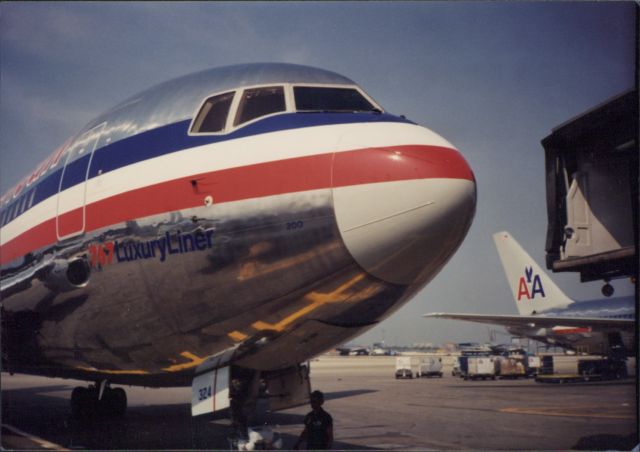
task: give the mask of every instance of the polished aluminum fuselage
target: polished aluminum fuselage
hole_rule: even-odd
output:
[[[264,359],[252,362],[252,366],[264,369],[284,367],[306,359],[357,334],[390,313],[401,297],[410,295],[410,288],[388,284],[366,275],[353,260],[341,242],[332,212],[330,189],[294,195],[284,195],[239,202],[232,206],[191,209],[147,218],[145,222],[131,221],[118,228],[108,228],[74,241],[68,245],[82,254],[94,244],[117,243],[118,248],[110,263],[96,264],[87,288],[65,293],[54,293],[37,280],[31,288],[6,299],[5,309],[16,313],[33,312],[34,316],[25,345],[33,348],[18,351],[26,364],[56,363],[72,369],[90,370],[95,368],[114,377],[120,375],[169,374],[163,378],[170,380],[172,373],[190,368],[201,359],[247,340],[265,338],[271,341],[287,341],[287,336],[295,336],[292,348],[266,353]],[[211,248],[205,243],[204,249],[181,253],[177,238],[212,231]],[[136,246],[168,236],[171,240],[163,257],[156,245],[150,258],[147,248],[137,253]],[[315,322],[327,323],[329,337],[314,331],[314,337],[307,337],[306,326]],[[302,225],[296,230],[290,225]]]
[[[156,386],[189,385],[195,369],[207,357],[236,347],[236,365],[261,370],[275,370],[294,365],[362,333],[398,309],[439,272],[463,240],[475,210],[475,184],[472,177],[422,176],[425,160],[416,154],[429,152],[429,138],[412,138],[389,151],[396,134],[430,137],[421,127],[390,115],[371,115],[357,120],[288,113],[268,120],[281,124],[263,132],[264,122],[237,131],[229,137],[189,137],[189,121],[204,98],[220,90],[269,83],[318,83],[353,84],[350,80],[324,71],[280,65],[258,65],[248,68],[198,74],[151,89],[90,123],[63,151],[61,162],[39,175],[39,184],[61,181],[56,195],[38,201],[4,228],[11,237],[3,242],[3,364],[8,371]],[[348,211],[350,199],[367,203],[363,188],[400,187],[408,193],[419,185],[430,197],[428,203],[405,195],[412,203],[368,221],[370,211],[349,216],[349,226],[336,215],[336,203]],[[55,280],[55,265],[84,260],[91,267],[88,280],[69,289]],[[372,224],[394,229],[407,224],[405,242],[389,241],[396,251],[412,258],[405,268],[375,242],[390,232]],[[65,188],[65,176],[83,158],[87,158],[85,182]],[[382,174],[358,173],[368,160],[394,157]],[[452,210],[461,213],[450,217],[445,195],[451,190],[458,194]],[[362,253],[370,233],[373,254]],[[165,154],[155,150],[170,147],[173,141],[183,143]],[[127,160],[132,153],[149,154],[144,158]],[[62,208],[78,199],[80,207]],[[420,144],[419,150],[401,145]],[[48,218],[39,224],[35,216]]]

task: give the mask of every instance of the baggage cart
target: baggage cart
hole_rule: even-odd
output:
[[[514,358],[500,357],[495,360],[496,374],[502,379],[507,378],[511,378],[516,379],[520,377],[526,377],[525,368],[523,364],[520,360]]]

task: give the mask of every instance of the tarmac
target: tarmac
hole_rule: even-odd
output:
[[[539,384],[530,379],[485,381],[467,381],[451,376],[451,369],[445,366],[443,378],[395,380],[395,358],[386,356],[341,357],[325,355],[311,362],[312,388],[323,390],[326,399],[324,407],[334,418],[335,449],[348,450],[569,450],[630,450],[638,444],[638,423],[637,386],[635,378],[616,381],[567,384]],[[70,417],[69,397],[74,386],[86,384],[81,382],[3,373],[1,382],[2,428],[2,445],[4,449],[70,449],[164,450],[229,449],[229,422],[224,418],[216,419],[206,416],[192,418],[190,414],[190,388],[157,389],[125,387],[129,402],[127,413],[120,419],[74,419]],[[310,407],[304,406],[269,415],[269,422],[282,439],[286,450],[291,448],[302,429],[302,421]]]

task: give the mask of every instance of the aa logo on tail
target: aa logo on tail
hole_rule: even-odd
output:
[[[533,275],[533,269],[530,267],[525,267],[524,271],[525,275],[520,277],[517,298],[519,302],[524,296],[528,300],[535,299],[536,294],[540,294],[544,299],[545,294],[539,274]]]

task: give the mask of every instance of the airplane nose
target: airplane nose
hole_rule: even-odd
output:
[[[430,280],[444,265],[462,242],[471,224],[475,212],[476,196],[475,180],[469,165],[457,150],[438,146],[412,145],[336,153],[334,157],[332,185],[336,220],[344,243],[356,262],[369,273],[387,282],[406,285]]]

